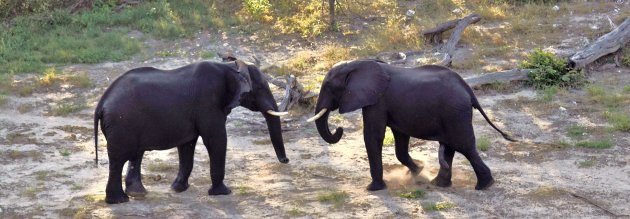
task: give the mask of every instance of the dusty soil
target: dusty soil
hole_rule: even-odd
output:
[[[215,33],[202,33],[199,38],[170,44],[148,40],[147,44],[156,51],[145,51],[149,55],[157,51],[172,48],[186,48],[179,57],[138,59],[124,62],[66,66],[63,71],[69,73],[87,73],[94,86],[82,88],[60,83],[46,89],[35,89],[34,93],[25,97],[10,96],[7,104],[0,108],[0,218],[43,217],[204,218],[319,217],[342,218],[372,218],[551,217],[573,218],[580,217],[614,218],[630,216],[630,147],[630,132],[607,131],[610,126],[602,116],[602,110],[594,106],[583,89],[563,91],[549,102],[541,101],[539,92],[518,85],[501,91],[487,90],[476,91],[481,104],[499,126],[519,139],[520,143],[510,143],[504,140],[476,112],[474,120],[477,137],[483,136],[490,140],[490,148],[481,155],[493,171],[497,183],[485,191],[474,191],[476,179],[469,163],[459,154],[455,156],[453,186],[449,188],[434,187],[429,182],[438,171],[437,143],[412,139],[411,156],[424,167],[419,176],[412,176],[395,158],[393,146],[384,146],[383,159],[388,190],[367,192],[364,187],[370,182],[367,158],[362,139],[360,112],[331,116],[331,123],[346,128],[346,134],[338,144],[330,145],[320,139],[313,124],[305,123],[305,115],[294,114],[283,119],[284,139],[290,163],[282,164],[277,161],[268,137],[262,116],[239,107],[229,116],[226,184],[232,188],[233,194],[225,196],[207,196],[207,190],[210,186],[208,157],[202,142],[198,142],[190,188],[182,193],[174,193],[168,187],[176,175],[178,159],[175,150],[146,152],[143,164],[143,180],[149,192],[146,198],[116,205],[106,205],[103,200],[108,168],[104,137],[97,149],[101,155],[98,165],[94,166],[94,155],[92,114],[95,103],[114,78],[131,68],[147,66],[169,69],[200,60],[193,54],[206,50],[219,51],[232,48],[237,42]],[[591,73],[592,83],[616,91],[630,83],[630,69],[606,66]],[[592,149],[569,146],[582,139],[593,139],[611,135],[612,148]],[[52,109],[60,104],[73,101],[86,102],[87,108],[64,116],[49,116]],[[264,50],[263,62],[278,62],[294,52],[282,53],[283,48]],[[566,128],[577,124],[597,130],[576,139],[567,135]],[[24,86],[35,83],[37,75],[20,75],[16,83]],[[414,198],[402,198],[401,193],[424,190],[425,196]],[[235,55],[258,53],[260,49],[239,47]],[[430,205],[443,202],[451,208],[434,210]],[[331,201],[325,201],[324,195],[338,195]],[[282,90],[275,90],[279,102]],[[141,33],[130,33],[136,38]]]

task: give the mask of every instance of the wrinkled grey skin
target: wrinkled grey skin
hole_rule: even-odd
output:
[[[98,131],[98,122],[101,121],[101,128],[108,142],[107,146],[109,161],[109,177],[106,190],[106,203],[125,203],[130,199],[122,189],[121,178],[123,165],[129,160],[128,172],[125,181],[127,194],[134,196],[143,196],[147,193],[141,181],[140,165],[145,151],[154,150],[163,150],[177,147],[180,161],[178,176],[170,187],[177,192],[185,191],[189,187],[188,179],[192,170],[194,150],[198,136],[202,138],[210,157],[210,172],[212,185],[208,193],[212,195],[230,194],[231,190],[224,185],[226,147],[227,139],[225,126],[227,116],[235,106],[242,106],[254,111],[261,112],[267,123],[272,144],[280,162],[285,163],[289,161],[285,154],[279,117],[267,114],[267,110],[277,111],[277,106],[266,81],[256,67],[238,61],[229,63],[200,62],[171,70],[163,70],[147,67],[134,69],[120,76],[106,91],[99,102],[95,111],[94,121],[95,135]]]
[[[362,108],[364,139],[369,161],[372,180],[367,190],[380,190],[386,187],[383,177],[382,158],[382,146],[386,127],[391,127],[395,140],[395,150],[397,159],[413,173],[418,173],[419,169],[408,154],[408,146],[410,137],[440,142],[439,154],[440,170],[437,177],[432,181],[435,185],[446,187],[451,185],[451,169],[453,156],[456,151],[464,155],[470,162],[477,176],[476,189],[485,189],[494,182],[490,170],[480,158],[476,149],[472,118],[473,108],[479,110],[489,124],[499,132],[508,140],[513,140],[491,123],[478,102],[472,90],[458,74],[445,67],[430,65],[414,68],[404,68],[392,66],[375,60],[360,60],[335,65],[328,73],[324,79],[316,106],[316,113],[325,108],[329,110],[315,121],[318,132],[325,141],[332,144],[337,143],[343,135],[343,129],[339,126],[334,134],[330,131],[328,121],[329,112],[339,109],[342,114]]]

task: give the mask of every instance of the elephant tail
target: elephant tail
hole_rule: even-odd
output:
[[[488,117],[483,110],[474,94],[470,94],[472,95],[472,101],[473,107],[477,109],[482,115],[488,123],[504,137],[504,139],[505,139],[512,142],[518,142],[510,136],[502,131],[492,123]],[[472,89],[470,92],[472,93]]]
[[[98,166],[98,124],[102,117],[102,100],[100,100],[95,110],[94,117],[94,128],[93,126],[94,133],[95,153],[95,166],[99,167]]]
[[[438,157],[440,165],[446,169],[450,169],[448,162],[446,162],[444,154],[445,149],[445,145],[441,143],[440,142],[439,149]]]

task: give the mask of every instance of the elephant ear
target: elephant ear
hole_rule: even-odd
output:
[[[247,63],[237,60],[233,63],[236,65],[236,72],[228,72],[228,82],[227,86],[228,92],[228,103],[223,111],[227,114],[234,108],[240,105],[240,99],[243,93],[251,92],[252,86],[251,79]]]
[[[389,73],[385,72],[381,66],[375,61],[368,60],[364,61],[357,61],[348,63],[340,67],[342,72],[347,72],[345,87],[340,99],[339,113],[344,113],[349,112],[377,103],[378,99],[383,95],[389,84],[390,78]]]

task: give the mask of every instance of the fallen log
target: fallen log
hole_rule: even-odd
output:
[[[464,79],[469,86],[473,88],[479,87],[485,85],[500,82],[504,83],[518,81],[524,81],[529,80],[528,74],[532,69],[513,69],[511,70],[504,71],[493,73],[489,73],[478,76],[470,77]]]
[[[601,57],[614,52],[621,48],[630,41],[630,17],[625,19],[625,21],[610,32],[602,36],[582,50],[577,52],[569,58],[568,67],[572,69],[578,69],[583,68],[587,65],[595,61]]]
[[[481,19],[481,16],[477,14],[472,14],[459,20],[456,25],[454,30],[446,44],[444,48],[444,57],[441,62],[440,65],[446,66],[450,66],[452,61],[452,57],[455,50],[456,45],[460,39],[463,32],[466,27],[477,22]]]

